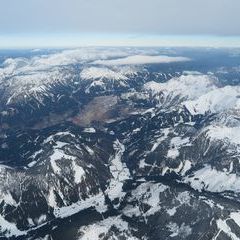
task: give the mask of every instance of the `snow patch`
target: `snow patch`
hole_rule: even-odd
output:
[[[168,150],[167,157],[169,158],[176,159],[179,155],[180,154],[179,150],[181,146],[187,146],[185,145],[189,144],[189,138],[187,138],[175,137],[171,139],[170,145],[170,149]]]
[[[192,115],[200,114],[204,114],[209,112],[214,113],[220,112],[228,109],[235,108],[239,109],[240,105],[240,87],[236,86],[225,86],[227,87],[219,88],[215,89],[199,97],[198,99],[184,102],[183,104],[189,111]]]
[[[236,127],[218,126],[209,126],[207,129],[207,136],[212,139],[219,140],[223,140],[229,142],[233,144],[240,145],[240,127]]]
[[[83,132],[90,133],[96,133],[96,132],[95,128],[91,128],[93,127],[89,128],[85,128]]]
[[[124,145],[117,140],[114,143],[114,148],[116,152],[114,156],[110,157],[110,163],[111,163],[110,167],[110,171],[113,177],[110,181],[109,186],[106,192],[111,200],[113,200],[117,198],[121,198],[126,194],[122,192],[122,189],[124,181],[130,178],[130,173],[125,163],[122,162],[122,156],[125,150],[125,149]]]
[[[18,236],[22,235],[26,235],[28,233],[24,231],[21,231],[17,228],[15,224],[7,221],[1,214],[0,216],[0,231],[7,237]]]
[[[155,142],[152,147],[150,151],[152,152],[156,150],[157,148],[162,142],[164,140],[167,138],[169,132],[169,128],[164,129],[162,130],[163,134],[163,136],[159,137]]]
[[[177,236],[182,239],[186,238],[188,236],[192,233],[192,230],[190,226],[185,225],[185,223],[182,223],[180,227],[175,223],[170,222],[168,225],[169,231],[173,233],[169,236],[172,237],[177,237]]]
[[[137,238],[133,237],[130,232],[128,223],[121,219],[121,217],[110,217],[108,218],[103,220],[99,222],[86,226],[81,227],[79,231],[81,235],[82,236],[78,239],[81,240],[98,240],[103,239],[103,236],[107,235],[113,226],[119,230],[116,232],[120,232],[120,235],[125,235],[124,239],[135,240],[137,240]],[[118,239],[118,237],[113,235],[111,233],[112,238],[114,239]]]
[[[171,95],[176,96],[181,96],[187,99],[195,99],[208,92],[216,88],[214,84],[214,79],[208,75],[183,75],[177,78],[173,78],[168,81],[164,83],[159,83],[152,81],[148,82],[144,85],[144,89],[149,90],[156,94],[157,93],[161,93],[165,96]]]
[[[176,159],[179,155],[179,150],[175,148],[171,148],[173,149],[169,149],[167,155],[168,158]]]
[[[240,177],[237,175],[232,173],[222,172],[217,170],[213,168],[209,165],[205,165],[203,168],[197,171],[192,175],[191,176],[187,176],[184,178],[184,182],[189,184],[195,189],[200,191],[205,190],[207,190],[213,192],[218,192],[231,191],[240,192]]]
[[[82,167],[78,165],[75,161],[72,161],[72,165],[74,173],[75,183],[79,184],[82,180],[85,174],[85,172]]]
[[[139,207],[139,211],[135,211],[135,215],[136,214],[144,216],[148,216],[153,215],[161,209],[160,193],[164,192],[168,187],[160,183],[156,183],[147,182],[143,183],[134,190],[133,189],[132,196],[132,200],[136,200],[135,199],[139,202],[138,209]],[[150,209],[146,212],[145,213],[141,212],[141,202],[150,206]]]
[[[190,170],[192,165],[191,161],[187,160],[185,160],[183,166],[183,168],[181,170],[181,175],[184,176],[188,170]]]
[[[121,73],[117,72],[107,68],[94,67],[91,67],[83,69],[80,75],[81,78],[85,80],[92,79],[99,79],[103,78],[115,80],[127,80],[127,77]]]
[[[49,206],[53,207],[53,208],[57,207],[56,197],[55,196],[54,189],[51,187],[49,191],[48,200]]]
[[[239,238],[234,234],[229,226],[228,226],[226,221],[228,220],[225,220],[219,219],[215,222],[217,223],[217,228],[218,226],[219,231],[215,237],[212,239],[217,239],[217,238],[221,231],[223,231],[227,235],[233,240],[239,240]]]
[[[99,194],[91,196],[88,198],[84,200],[81,200],[68,206],[65,206],[60,208],[56,208],[54,209],[54,213],[55,217],[64,218],[68,217],[85,209],[87,209],[91,207],[95,207],[96,210],[100,213],[107,211],[107,205],[105,205],[105,198],[103,194],[104,193],[99,193]]]

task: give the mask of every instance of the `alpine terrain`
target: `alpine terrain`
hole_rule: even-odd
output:
[[[236,48],[190,48],[87,47],[75,49],[0,50],[0,239],[49,240],[209,240],[240,240],[240,50]]]

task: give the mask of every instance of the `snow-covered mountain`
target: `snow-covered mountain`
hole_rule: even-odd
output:
[[[219,49],[176,49],[140,48],[84,48],[75,50],[61,50],[40,55],[29,55],[16,58],[7,57],[0,65],[0,90],[1,94],[0,111],[0,224],[1,237],[8,239],[193,239],[240,239],[240,162],[240,88],[236,79],[240,79],[239,64],[240,57],[232,55],[232,51],[225,50],[223,59],[218,57]],[[205,65],[205,55],[214,60],[215,65]],[[227,63],[231,57],[231,66]],[[234,82],[232,77],[234,71]]]

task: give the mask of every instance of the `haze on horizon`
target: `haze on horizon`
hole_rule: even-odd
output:
[[[73,47],[83,45],[117,45],[142,46],[144,45],[155,46],[161,45],[166,46],[173,46],[177,45],[182,46],[240,46],[240,30],[239,26],[240,18],[239,12],[240,8],[240,0],[234,0],[153,0],[149,1],[145,0],[50,0],[4,0],[1,2],[0,15],[0,48],[15,47],[46,47],[54,46],[59,47],[64,46]]]

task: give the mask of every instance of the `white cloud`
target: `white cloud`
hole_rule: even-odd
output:
[[[106,48],[102,49],[98,48],[89,48],[82,48],[71,50],[65,50],[57,53],[46,55],[37,56],[30,58],[14,58],[16,59],[11,58],[7,59],[3,64],[4,67],[1,69],[0,67],[0,77],[8,74],[17,74],[21,73],[28,74],[29,72],[47,70],[52,67],[61,66],[79,63],[85,63],[89,61],[93,61],[99,59],[106,59],[112,57],[124,57],[130,54],[128,50],[117,48]]]
[[[134,56],[129,56],[122,58],[115,59],[109,60],[97,60],[93,62],[93,64],[102,65],[106,65],[110,66],[115,65],[115,66],[120,65],[137,65],[146,64],[163,63],[182,62],[186,61],[190,61],[190,59],[185,57],[178,57],[162,56],[158,56],[140,55],[132,55]]]

